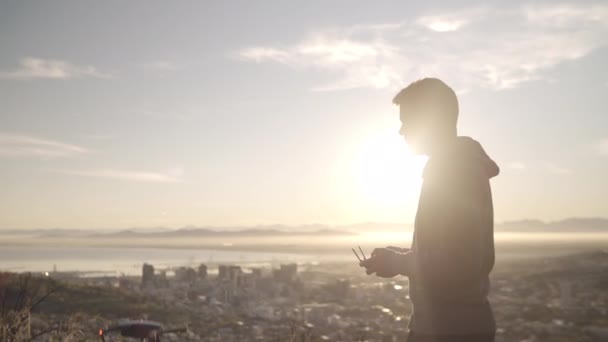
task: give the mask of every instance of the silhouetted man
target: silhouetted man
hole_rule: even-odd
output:
[[[371,258],[361,263],[367,273],[388,278],[400,275],[409,276],[410,296],[414,308],[409,327],[410,331],[408,342],[451,342],[455,341],[478,342],[494,341],[495,323],[491,307],[487,298],[489,287],[489,275],[494,265],[493,208],[489,179],[499,174],[499,167],[490,159],[478,142],[468,137],[457,136],[458,101],[454,91],[439,79],[427,78],[412,83],[397,94],[392,102],[400,106],[401,134],[415,153],[429,156],[423,175],[424,179],[419,200],[411,249],[392,247],[378,248],[373,251]]]

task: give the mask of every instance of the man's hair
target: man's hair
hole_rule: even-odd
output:
[[[406,106],[410,103],[417,102],[422,102],[426,105],[431,106],[436,106],[442,116],[456,124],[458,117],[459,109],[457,97],[453,89],[437,78],[423,78],[412,83],[398,93],[393,99],[393,103],[400,106]]]

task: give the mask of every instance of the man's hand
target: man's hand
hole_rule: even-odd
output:
[[[401,253],[405,253],[410,251],[410,248],[401,247],[391,246],[387,246],[386,249],[392,250]]]
[[[403,261],[399,252],[388,248],[377,248],[373,250],[370,258],[360,262],[360,266],[365,267],[367,275],[375,274],[379,277],[386,278],[391,278],[400,274],[400,268]]]

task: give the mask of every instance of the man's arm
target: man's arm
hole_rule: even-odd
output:
[[[467,169],[462,172],[445,173],[425,180],[422,189],[416,219],[416,251],[401,251],[395,247],[376,248],[367,262],[362,263],[368,274],[376,273],[379,277],[393,277],[398,275],[423,277],[429,284],[449,286],[455,282],[465,282],[471,279],[477,279],[484,271],[484,244],[488,243],[483,234],[489,219],[485,217],[491,209],[491,197],[487,177],[482,170]]]

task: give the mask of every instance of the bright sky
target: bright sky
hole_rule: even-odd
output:
[[[530,218],[554,220],[572,216],[608,216],[608,66],[608,3],[604,1],[489,1],[305,1],[2,1],[0,10],[0,228],[120,228],[148,226],[294,224],[343,224],[367,221],[413,222],[424,160],[410,155],[399,135],[398,108],[390,103],[395,92],[422,76],[440,77],[456,89],[461,101],[460,133],[477,138],[502,168],[502,174],[492,181],[497,221]]]

